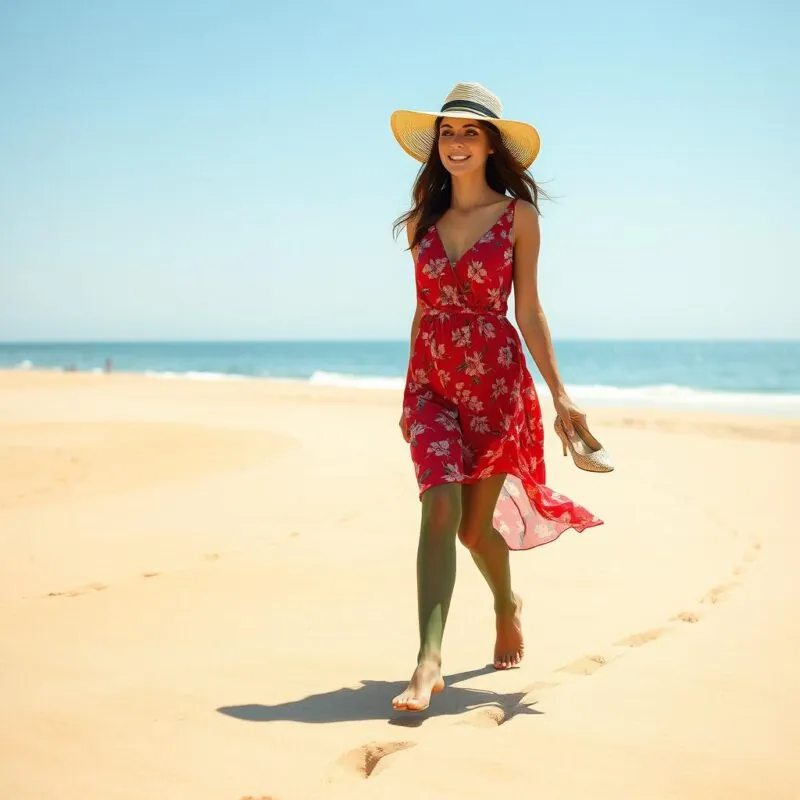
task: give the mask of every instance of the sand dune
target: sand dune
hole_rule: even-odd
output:
[[[800,797],[800,690],[794,667],[800,652],[800,594],[796,486],[800,468],[800,422],[634,410],[590,409],[590,421],[619,464],[610,476],[578,472],[551,436],[546,443],[550,485],[582,501],[607,524],[513,558],[515,588],[525,596],[526,657],[521,668],[500,674],[491,669],[493,619],[489,594],[465,551],[459,551],[459,576],[445,643],[446,689],[422,716],[393,713],[389,702],[410,676],[416,645],[414,562],[419,510],[411,467],[397,427],[399,396],[394,392],[345,390],[261,381],[205,383],[114,375],[0,373],[0,524],[6,556],[0,569],[0,680],[6,692],[0,735],[0,798],[228,800],[315,798],[616,798],[779,799]]]

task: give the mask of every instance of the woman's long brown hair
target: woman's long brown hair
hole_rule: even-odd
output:
[[[395,238],[411,219],[416,220],[415,233],[409,249],[415,249],[430,227],[438,221],[451,206],[452,179],[440,158],[437,144],[441,118],[437,118],[435,125],[435,139],[428,161],[420,169],[412,190],[413,205],[410,210],[396,220],[393,227]],[[533,204],[539,213],[538,196],[546,196],[530,174],[520,165],[505,146],[499,128],[488,122],[479,122],[487,134],[493,154],[488,157],[486,165],[486,179],[489,186],[499,193],[521,198]]]

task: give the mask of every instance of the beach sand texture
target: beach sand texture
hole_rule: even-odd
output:
[[[560,452],[548,397],[544,397],[548,484],[592,509],[607,524],[511,558],[515,589],[525,597],[526,658],[518,670],[494,672],[491,596],[465,550],[459,546],[458,579],[444,644],[446,689],[423,715],[392,712],[391,699],[411,676],[416,648],[415,560],[419,507],[411,462],[398,428],[400,393],[329,388],[258,380],[208,382],[115,375],[0,372],[0,620],[3,711],[0,727],[0,797],[9,800],[295,800],[299,798],[467,798],[793,800],[800,797],[800,535],[800,421],[655,411],[589,409],[589,423],[614,456],[618,469],[607,476],[580,472]]]

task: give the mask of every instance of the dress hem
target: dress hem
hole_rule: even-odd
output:
[[[582,533],[588,529],[604,525],[605,521],[590,512],[581,506],[570,501],[574,508],[579,508],[590,517],[586,522],[568,522],[548,516],[535,507],[531,499],[526,493],[527,500],[539,515],[545,520],[553,524],[553,535],[543,539],[530,538],[530,543],[523,546],[511,546],[508,537],[498,530],[510,551],[519,552],[531,550],[553,542],[559,539],[564,532],[571,530]],[[473,485],[494,476],[490,475],[479,478],[465,477],[460,480],[434,482],[421,487],[418,492],[418,499],[420,503],[426,491],[439,486],[452,485]],[[509,478],[514,478],[524,486],[524,480],[518,475],[511,472],[498,472],[494,474],[502,474]],[[536,485],[540,488],[550,488],[540,484]],[[528,538],[523,536],[520,541],[524,541]]]

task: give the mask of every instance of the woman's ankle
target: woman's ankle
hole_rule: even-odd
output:
[[[429,646],[423,646],[418,652],[418,656],[417,661],[418,665],[428,664],[440,667],[442,662],[441,653],[439,649]]]

